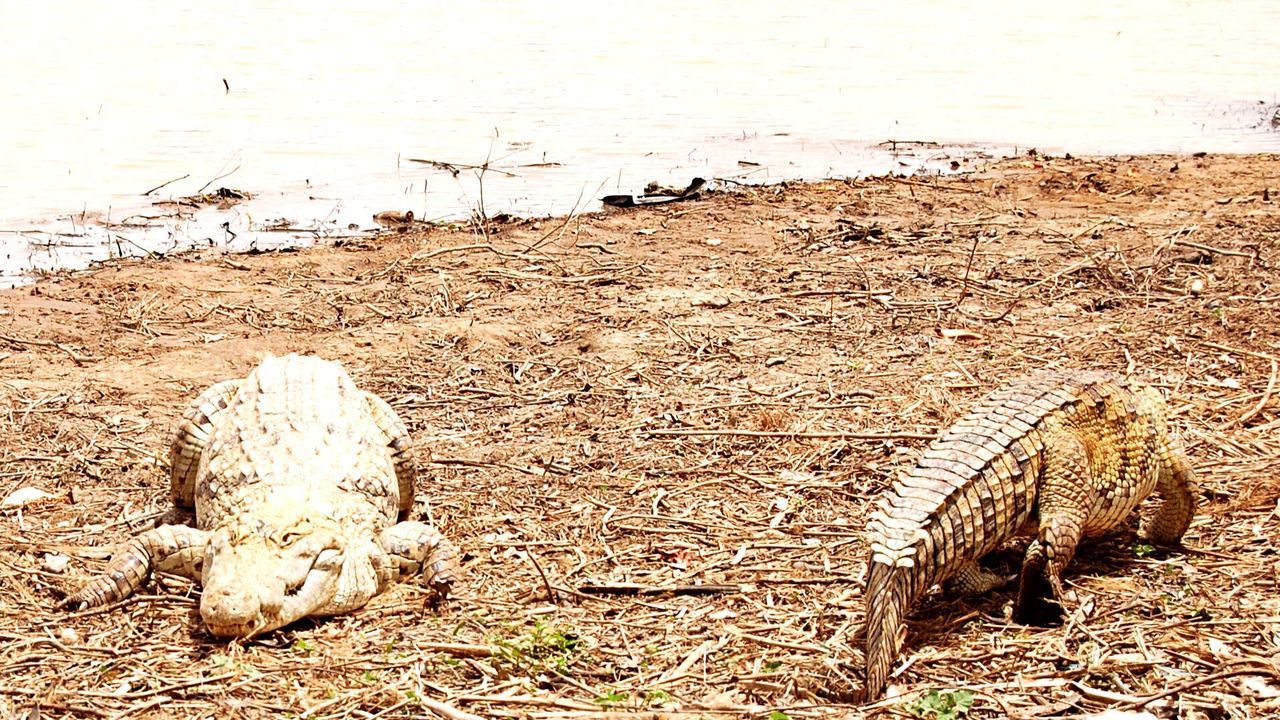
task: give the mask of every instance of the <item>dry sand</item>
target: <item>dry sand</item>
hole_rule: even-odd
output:
[[[1132,525],[1083,548],[1068,577],[1090,612],[1063,628],[1027,628],[1008,621],[1009,591],[967,601],[934,596],[915,610],[889,710],[904,716],[922,690],[967,688],[975,694],[969,717],[1067,717],[1111,707],[1169,717],[1264,717],[1280,712],[1280,459],[1277,360],[1280,355],[1280,156],[1077,159],[1022,157],[958,179],[876,179],[736,190],[693,202],[582,217],[381,234],[343,246],[290,253],[124,261],[0,294],[0,499],[19,487],[40,487],[56,498],[0,517],[0,717],[39,707],[39,717],[466,717],[759,717],[856,717],[873,711],[849,701],[860,685],[864,520],[869,504],[932,436],[993,387],[1031,367],[1098,367],[1137,374],[1165,390],[1200,477],[1200,513],[1181,550],[1149,554],[1135,544]],[[167,509],[167,440],[185,403],[210,383],[247,372],[265,354],[290,350],[341,360],[361,384],[391,400],[431,458],[420,474],[421,505],[465,551],[465,582],[443,609],[425,607],[422,587],[402,584],[352,615],[292,627],[249,643],[215,642],[198,621],[198,587],[168,577],[120,606],[72,614],[55,609],[63,594],[100,569],[111,549]],[[49,553],[70,556],[63,572],[46,568]]]

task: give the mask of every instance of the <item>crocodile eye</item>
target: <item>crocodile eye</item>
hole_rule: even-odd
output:
[[[304,537],[311,534],[312,530],[312,525],[308,522],[300,522],[287,529],[280,531],[277,537],[277,542],[283,547],[288,547],[294,545]]]

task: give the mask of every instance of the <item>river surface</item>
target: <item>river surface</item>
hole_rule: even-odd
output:
[[[562,2],[390,3],[249,2],[179,3],[0,0],[0,286],[15,284],[39,269],[82,266],[102,257],[207,245],[239,249],[311,242],[373,227],[373,212],[412,210],[420,219],[463,218],[476,211],[540,215],[599,210],[603,194],[640,192],[649,180],[682,186],[695,176],[742,182],[946,169],[959,156],[962,170],[980,164],[982,153],[1006,154],[1031,148],[1074,153],[1223,152],[1279,151],[1280,3],[1269,0],[1063,3],[910,1]],[[175,214],[176,205],[154,204],[224,187],[247,191],[254,198],[228,209]],[[886,140],[928,140],[946,147],[883,145]]]

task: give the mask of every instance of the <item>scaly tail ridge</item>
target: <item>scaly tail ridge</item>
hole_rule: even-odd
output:
[[[891,667],[901,648],[905,632],[904,615],[912,600],[912,588],[911,575],[915,568],[911,565],[893,565],[874,558],[870,564],[866,596],[866,672],[864,698],[868,702],[877,699],[882,694],[887,683]]]

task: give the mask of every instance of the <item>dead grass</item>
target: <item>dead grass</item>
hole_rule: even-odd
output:
[[[995,385],[1035,366],[1100,367],[1136,373],[1166,390],[1201,479],[1201,511],[1180,552],[1156,553],[1135,544],[1131,528],[1084,547],[1069,576],[1087,610],[1063,628],[1025,628],[1007,620],[1008,592],[969,602],[935,597],[916,610],[894,697],[878,707],[905,717],[922,690],[972,691],[971,717],[1073,717],[1108,707],[1184,717],[1266,717],[1280,711],[1280,589],[1276,374],[1280,158],[1151,158],[1120,160],[1021,159],[958,181],[882,179],[760,189],[646,210],[491,227],[483,239],[448,228],[296,253],[121,263],[0,294],[0,498],[19,487],[38,486],[56,498],[0,517],[0,717],[39,707],[40,717],[532,717],[857,717],[874,711],[850,702],[859,678],[866,507],[935,433]],[[455,600],[432,610],[418,585],[399,586],[354,615],[299,625],[250,643],[217,643],[200,627],[195,588],[173,578],[115,607],[68,615],[54,609],[63,594],[100,568],[111,547],[165,510],[167,436],[185,401],[211,382],[247,371],[263,353],[293,350],[341,359],[363,385],[388,397],[432,456],[421,475],[422,506],[466,552],[466,579]],[[72,557],[65,573],[45,569],[54,552]]]

